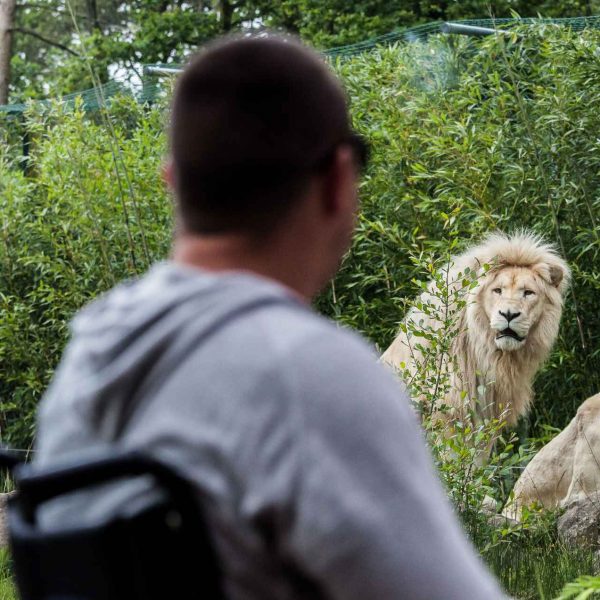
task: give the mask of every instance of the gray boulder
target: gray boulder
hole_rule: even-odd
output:
[[[566,544],[574,546],[585,546],[600,549],[600,492],[595,492],[592,494],[585,494],[581,493],[571,497],[563,505],[565,512],[559,517],[558,524],[558,531],[561,538]]]
[[[7,546],[9,542],[8,537],[7,505],[8,499],[15,492],[9,492],[7,493],[0,493],[0,548]]]

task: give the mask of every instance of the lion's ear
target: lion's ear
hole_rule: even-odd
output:
[[[565,272],[560,266],[556,265],[550,265],[549,268],[550,281],[553,286],[558,288],[563,280],[565,276]]]
[[[539,263],[533,266],[533,269],[548,283],[557,288],[561,289],[565,285],[560,285],[566,283],[564,280],[568,277],[568,273],[563,266],[556,264]]]

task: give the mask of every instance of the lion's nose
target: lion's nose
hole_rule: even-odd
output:
[[[509,310],[505,312],[499,311],[499,315],[500,314],[510,323],[511,320],[516,318],[520,316],[521,312],[514,312],[514,313]]]

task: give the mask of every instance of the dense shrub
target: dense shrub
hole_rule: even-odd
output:
[[[323,310],[365,333],[383,348],[390,342],[404,311],[404,301],[418,291],[411,281],[424,259],[466,246],[488,230],[526,227],[544,235],[566,255],[574,274],[573,290],[567,301],[560,338],[549,362],[536,383],[537,402],[532,421],[563,427],[572,417],[578,404],[600,389],[600,234],[597,223],[600,218],[600,63],[598,59],[599,32],[573,33],[562,27],[525,28],[507,37],[490,37],[481,42],[430,39],[429,43],[382,49],[338,64],[350,92],[355,125],[375,147],[374,160],[362,187],[362,213],[355,245],[334,285],[319,305]]]
[[[429,42],[381,49],[336,64],[349,90],[355,125],[373,144],[373,160],[361,187],[362,211],[355,244],[335,282],[316,303],[326,313],[364,332],[382,348],[390,342],[404,313],[404,301],[417,293],[413,279],[430,256],[457,251],[490,229],[532,228],[558,244],[574,268],[574,287],[567,303],[561,336],[555,352],[536,384],[538,401],[534,416],[536,420],[563,427],[583,399],[600,388],[600,297],[599,240],[600,118],[596,107],[600,98],[600,64],[596,51],[600,37],[596,31],[575,32],[547,25],[481,41],[432,37]],[[7,150],[0,165],[0,200],[3,219],[0,253],[0,356],[3,366],[0,395],[5,440],[23,444],[31,439],[33,409],[57,361],[67,336],[66,321],[80,305],[121,279],[142,272],[151,261],[167,256],[171,221],[169,203],[160,181],[159,168],[164,149],[162,109],[139,107],[124,99],[106,114],[87,117],[78,109],[58,108],[28,117],[31,151],[25,174]]]
[[[482,41],[430,38],[429,42],[380,49],[336,64],[348,87],[355,124],[373,145],[373,160],[361,188],[362,210],[355,244],[334,284],[316,304],[324,312],[364,332],[382,348],[390,342],[404,313],[404,302],[418,291],[412,281],[424,260],[460,249],[488,230],[527,227],[545,235],[565,253],[574,271],[573,293],[568,298],[559,344],[536,384],[538,398],[534,418],[562,427],[583,399],[600,389],[600,231],[596,222],[600,217],[600,120],[596,106],[600,98],[599,33],[544,26]],[[121,279],[143,271],[150,262],[167,255],[170,223],[169,202],[160,183],[159,167],[164,151],[162,108],[141,108],[124,98],[107,113],[88,118],[78,109],[58,108],[29,113],[27,125],[31,149],[25,174],[6,149],[2,161],[0,183],[3,220],[0,283],[0,357],[4,366],[0,389],[5,439],[24,443],[31,438],[31,414],[57,360],[67,335],[66,321],[81,304]]]
[[[18,445],[29,444],[33,433],[33,415],[37,402],[51,375],[68,335],[67,321],[81,305],[121,280],[141,272],[155,259],[166,256],[170,236],[171,220],[168,200],[161,184],[159,170],[164,151],[160,111],[146,111],[125,98],[103,119],[91,120],[77,107],[29,115],[28,128],[32,143],[26,174],[16,167],[16,159],[7,154],[0,158],[0,210],[2,214],[2,244],[0,252],[0,357],[3,367],[0,382],[3,440]]]
[[[425,280],[436,275],[436,267],[489,230],[528,227],[556,243],[574,270],[573,291],[567,301],[561,335],[549,363],[536,381],[537,402],[530,432],[545,437],[549,426],[564,427],[585,397],[600,390],[600,210],[600,32],[574,33],[554,26],[518,30],[509,36],[479,40],[432,38],[428,42],[380,49],[335,64],[347,84],[356,128],[370,140],[374,157],[361,186],[362,207],[355,243],[334,283],[316,300],[318,309],[359,330],[383,348],[392,340],[408,304]],[[124,97],[104,112],[85,115],[80,106],[30,110],[25,124],[30,156],[23,162],[20,142],[5,143],[0,151],[0,209],[2,216],[0,251],[0,424],[3,441],[23,447],[32,443],[34,410],[68,339],[68,320],[81,305],[123,279],[142,273],[151,262],[167,257],[172,225],[170,202],[160,179],[160,164],[165,152],[164,107],[143,107]],[[530,579],[553,575],[549,594],[590,565],[589,557],[568,553],[559,544],[552,526],[541,528],[527,524],[519,530],[489,528],[479,511],[487,495],[502,502],[526,451],[515,453],[510,434],[501,439],[495,457],[486,465],[476,465],[474,447],[499,437],[498,422],[477,428],[457,427],[452,437],[428,427],[431,444],[450,496],[461,511],[469,531],[508,588],[523,597],[535,597]],[[519,555],[506,549],[515,548],[532,559],[525,569]],[[15,140],[15,129],[5,129],[7,141]],[[537,567],[543,556],[548,574]],[[435,347],[447,352],[448,339]],[[422,382],[436,374],[423,372]]]

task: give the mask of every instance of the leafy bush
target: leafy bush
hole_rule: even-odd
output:
[[[533,423],[565,426],[583,400],[600,389],[600,271],[600,231],[597,226],[600,203],[599,135],[600,123],[596,108],[600,94],[599,32],[574,33],[565,28],[546,26],[520,29],[507,36],[492,37],[479,41],[430,38],[429,43],[385,48],[338,63],[337,67],[347,83],[356,127],[374,144],[373,162],[362,186],[362,211],[355,244],[331,290],[319,303],[320,309],[365,333],[383,349],[389,344],[404,313],[403,302],[418,292],[412,282],[417,271],[411,256],[444,255],[450,247],[459,251],[491,229],[511,231],[525,226],[555,243],[573,268],[574,284],[566,305],[560,337],[549,362],[535,384],[537,400],[533,414]]]
[[[17,600],[16,591],[11,578],[11,562],[8,550],[9,549],[3,548],[0,551],[0,600]]]
[[[587,600],[588,598],[592,598],[600,593],[600,578],[591,576],[583,576],[566,586],[557,600]]]
[[[600,63],[598,59],[600,32],[573,33],[567,29],[547,26],[520,30],[480,41],[439,37],[423,43],[379,49],[334,65],[347,84],[355,125],[373,144],[373,159],[361,186],[362,208],[355,243],[335,281],[316,302],[319,310],[363,332],[383,349],[390,343],[405,313],[407,302],[418,294],[423,281],[436,276],[438,260],[444,262],[489,230],[527,227],[555,241],[574,271],[573,291],[567,300],[560,338],[550,360],[536,382],[537,399],[531,433],[547,439],[548,427],[564,427],[585,398],[600,389],[600,231],[597,226],[600,204]],[[159,168],[165,149],[163,107],[138,107],[131,99],[121,98],[105,111],[86,116],[80,106],[29,111],[25,126],[30,142],[30,156],[23,162],[18,144],[7,144],[0,152],[0,208],[2,215],[0,254],[0,359],[4,365],[0,385],[0,424],[4,441],[23,447],[32,443],[34,410],[68,337],[67,322],[80,306],[122,279],[142,273],[150,263],[167,256],[172,226],[170,204],[160,180]],[[502,502],[526,453],[515,454],[511,434],[500,434],[500,423],[457,426],[451,436],[426,423],[448,492],[461,510],[470,533],[493,565],[497,561],[510,589],[521,590],[524,584],[507,565],[517,556],[504,551],[510,545],[540,560],[541,539],[530,540],[528,525],[518,531],[489,527],[480,514],[486,495]],[[543,543],[556,549],[555,564],[568,579],[587,561],[568,557],[550,533]],[[419,381],[409,382],[417,394],[429,377],[439,377],[435,361],[448,350],[447,341],[441,338]],[[473,449],[498,439],[498,452],[490,463],[477,465]],[[557,576],[553,590],[563,585]]]
[[[535,435],[543,424],[564,427],[584,399],[600,388],[600,314],[598,310],[600,230],[597,225],[600,203],[600,119],[595,108],[600,97],[600,70],[597,53],[600,32],[571,33],[567,28],[543,26],[481,41],[447,38],[381,49],[335,64],[348,88],[355,125],[373,144],[373,161],[361,186],[362,208],[355,244],[334,284],[317,302],[318,309],[365,333],[383,349],[392,339],[404,314],[404,301],[419,292],[413,282],[418,270],[414,258],[457,252],[488,230],[527,227],[555,241],[574,270],[573,291],[567,302],[560,339],[549,363],[536,382]],[[49,112],[30,112],[27,123],[30,151],[26,175],[12,156],[20,147],[3,151],[0,180],[2,212],[0,351],[5,370],[0,386],[5,439],[23,444],[31,438],[31,414],[56,362],[67,335],[66,321],[79,306],[120,279],[142,272],[150,262],[167,254],[171,216],[157,169],[164,151],[162,107],[142,108],[123,98],[108,111],[87,119],[80,109],[55,108]]]
[[[90,299],[122,280],[142,272],[154,260],[166,256],[170,237],[171,219],[168,201],[161,183],[159,171],[164,149],[160,111],[147,111],[124,98],[112,111],[96,122],[87,118],[78,105],[72,109],[56,107],[49,112],[29,115],[27,124],[32,144],[26,175],[17,168],[9,156],[0,157],[0,209],[2,213],[2,246],[0,250],[0,357],[3,367],[0,389],[3,441],[20,446],[29,445],[33,432],[33,415],[39,398],[50,378],[68,335],[67,325],[74,312]]]

